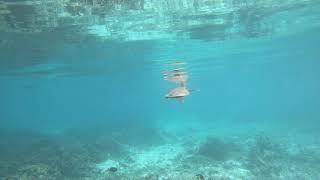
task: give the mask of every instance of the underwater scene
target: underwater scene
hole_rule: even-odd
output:
[[[95,0],[0,0],[0,180],[320,180],[320,0]]]

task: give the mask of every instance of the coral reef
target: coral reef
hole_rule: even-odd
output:
[[[212,159],[214,160],[223,161],[227,160],[233,152],[235,152],[238,148],[234,143],[230,143],[226,142],[221,139],[213,137],[210,137],[206,139],[206,141],[202,144],[201,144],[198,150],[198,154]]]
[[[105,159],[108,154],[120,154],[121,149],[118,144],[113,142],[111,139],[105,138],[95,139],[95,141],[89,142],[84,140],[82,141],[77,140],[69,134],[65,134],[57,136],[48,136],[39,134],[35,134],[26,132],[21,134],[14,133],[8,134],[2,134],[4,139],[14,138],[14,141],[8,141],[5,143],[0,145],[1,147],[0,152],[4,158],[1,159],[0,172],[1,176],[8,177],[18,177],[21,179],[60,179],[56,177],[75,178],[86,177],[96,170],[94,164]],[[78,134],[78,138],[83,136]]]
[[[37,164],[35,165],[28,165],[24,166],[20,169],[19,170],[18,175],[17,175],[19,180],[31,180],[35,179],[40,180],[53,180],[62,178],[61,173],[55,169],[51,167],[44,164]]]
[[[319,144],[292,144],[284,138],[280,141],[265,135],[231,138],[220,138],[210,135],[198,139],[187,136],[177,139],[174,134],[168,135],[166,142],[149,143],[140,145],[130,143],[135,137],[127,141],[122,137],[111,130],[107,132],[93,131],[73,130],[58,135],[52,136],[29,132],[9,133],[0,133],[0,151],[1,155],[0,168],[0,176],[7,180],[32,180],[36,179],[43,180],[63,179],[112,180],[195,180],[224,180],[241,179],[245,180],[266,179],[277,179],[281,180],[290,179],[308,180],[319,179],[320,159],[319,160],[320,148]],[[136,143],[140,141],[136,136],[138,140],[132,142]]]
[[[265,177],[274,178],[279,178],[279,177],[281,170],[281,161],[284,157],[285,156],[285,152],[283,148],[278,144],[275,143],[271,141],[268,137],[259,135],[255,138],[255,143],[251,148],[249,152],[248,159],[248,166],[252,171],[254,174],[260,178],[267,178]]]

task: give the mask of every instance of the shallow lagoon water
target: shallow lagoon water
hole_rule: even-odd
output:
[[[180,180],[287,179],[319,180],[320,144],[319,132],[320,80],[319,46],[320,36],[320,17],[317,12],[320,8],[318,1],[286,1],[282,2],[264,1],[167,1],[81,1],[11,1],[0,1],[0,99],[1,128],[0,135],[0,178],[26,180],[42,179],[153,180]],[[182,61],[184,70],[189,76],[187,87],[195,90],[181,102],[163,97],[176,85],[164,80],[163,73],[169,68],[167,64]]]

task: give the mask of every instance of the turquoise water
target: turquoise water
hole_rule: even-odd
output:
[[[67,1],[0,1],[0,121],[0,179],[17,179],[21,180],[48,179],[167,180],[276,179],[320,179],[320,132],[320,95],[320,64],[319,60],[320,24],[320,3],[314,0],[277,2],[269,1],[253,1],[171,0],[153,1],[149,0],[133,1],[89,1],[71,0]],[[164,73],[177,61],[183,62],[183,70],[189,77],[186,86],[191,93],[182,100],[164,98],[176,85],[165,80]]]

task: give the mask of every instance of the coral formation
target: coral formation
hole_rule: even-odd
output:
[[[34,133],[1,133],[0,154],[1,152],[0,176],[7,180],[32,180],[37,179],[42,180],[65,179],[126,180],[166,180],[239,179],[253,180],[258,179],[319,179],[320,175],[318,171],[320,167],[319,162],[320,147],[314,144],[309,146],[298,146],[287,141],[277,141],[267,136],[228,138],[219,138],[210,135],[198,140],[187,136],[179,139],[173,138],[164,142],[156,144],[130,145],[116,139],[121,135],[114,135],[114,132],[102,132],[70,131],[59,135],[50,136]],[[166,138],[176,137],[171,134]]]
[[[41,179],[40,176],[44,179],[50,179],[49,176],[54,177],[59,177],[78,178],[86,176],[95,170],[93,164],[98,162],[104,160],[107,154],[118,154],[121,149],[118,144],[114,143],[112,140],[103,138],[98,140],[98,138],[90,143],[87,141],[81,141],[77,140],[73,137],[63,135],[54,137],[30,133],[25,133],[21,134],[4,134],[3,138],[13,137],[16,139],[1,145],[0,153],[6,157],[2,159],[3,165],[0,166],[0,174],[6,177],[7,176],[19,177],[22,179]],[[56,180],[60,178],[52,178]]]
[[[223,161],[228,159],[231,153],[235,151],[237,148],[235,144],[233,143],[228,143],[220,139],[213,137],[209,137],[211,138],[207,138],[205,142],[202,144],[200,146],[198,150],[198,154],[212,159],[214,160]]]
[[[261,178],[279,178],[279,177],[281,170],[281,161],[283,157],[284,159],[285,153],[281,146],[271,141],[268,137],[259,135],[261,136],[256,136],[255,143],[251,148],[249,152],[248,161],[248,165],[255,175]]]
[[[55,169],[47,165],[43,164],[37,164],[35,165],[28,165],[24,166],[20,169],[19,170],[18,175],[18,179],[23,180],[30,180],[34,179],[41,180],[53,180],[62,178],[61,173]]]

